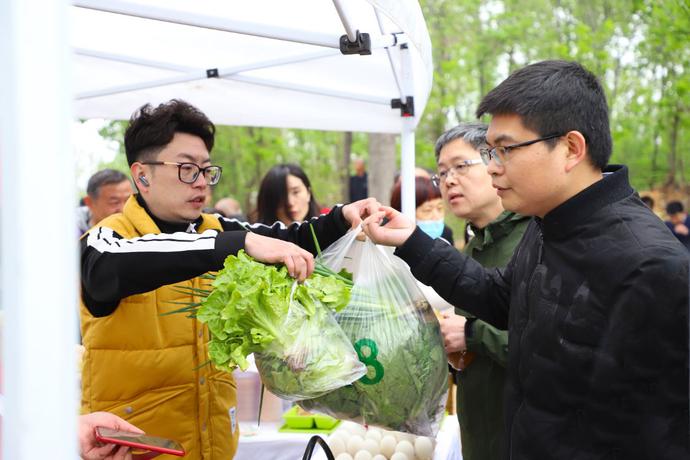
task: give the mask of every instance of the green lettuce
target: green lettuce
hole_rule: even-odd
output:
[[[246,357],[253,352],[263,382],[270,391],[287,399],[299,399],[313,397],[355,381],[366,373],[366,368],[358,360],[352,345],[333,317],[333,313],[342,310],[350,301],[350,286],[337,276],[325,276],[315,273],[304,284],[298,284],[289,276],[285,267],[261,264],[242,251],[236,256],[229,256],[213,282],[213,289],[196,312],[197,319],[207,324],[211,335],[209,346],[209,359],[218,368],[230,372],[237,367],[245,371],[249,365]]]

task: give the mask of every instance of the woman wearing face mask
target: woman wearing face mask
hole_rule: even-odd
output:
[[[262,180],[259,191],[256,210],[254,214],[254,222],[270,225],[278,220],[287,226],[296,221],[302,221],[319,215],[319,207],[313,195],[308,177],[300,167],[294,164],[281,164],[275,166],[268,171]]]
[[[453,245],[453,238],[451,229],[444,224],[444,217],[445,211],[441,193],[428,177],[417,176],[415,179],[415,203],[416,207],[415,211],[416,223],[426,234],[435,239],[442,238],[446,240],[449,244]],[[401,183],[399,179],[393,187],[391,194],[391,206],[400,212],[401,208]]]

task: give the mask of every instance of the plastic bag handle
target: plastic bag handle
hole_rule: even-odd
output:
[[[347,231],[340,239],[335,242],[319,255],[319,258],[323,261],[330,261],[330,263],[326,263],[326,265],[335,270],[337,266],[342,264],[344,256],[349,252],[357,238],[357,236],[364,230],[361,222],[358,226]],[[329,254],[337,247],[337,256],[334,260],[333,254]],[[324,257],[325,253],[330,255]]]
[[[295,304],[294,297],[298,284],[298,280],[294,280],[291,289],[289,299],[288,310],[284,324],[286,324],[291,321],[292,321],[295,315],[300,314],[303,316],[306,316],[306,313],[303,308],[298,309],[298,308]],[[307,283],[306,279],[304,283]]]
[[[314,449],[317,443],[321,446],[328,460],[335,460],[334,456],[332,452],[326,442],[318,435],[314,435],[309,441],[303,456],[302,460],[310,460],[312,457]]]

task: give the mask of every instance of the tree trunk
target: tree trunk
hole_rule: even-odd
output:
[[[653,143],[654,145],[652,153],[651,164],[651,172],[649,184],[649,189],[651,190],[655,188],[657,180],[657,173],[658,167],[657,162],[659,151],[659,133],[660,127],[658,121],[655,125],[653,136]]]
[[[371,133],[368,137],[369,158],[368,181],[368,189],[369,195],[379,200],[383,205],[390,205],[390,194],[393,183],[396,167],[396,135],[392,134],[381,134]]]
[[[669,186],[673,186],[677,185],[677,172],[678,164],[677,145],[680,117],[678,107],[676,105],[673,116],[670,135],[669,156],[668,162],[669,168],[667,179],[665,185]]]
[[[345,132],[343,136],[343,144],[342,167],[341,179],[342,189],[342,202],[345,203],[349,202],[350,192],[349,182],[350,172],[350,168],[352,149],[353,136],[352,132]]]

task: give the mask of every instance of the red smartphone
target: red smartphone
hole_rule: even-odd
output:
[[[97,440],[102,443],[124,445],[136,449],[144,450],[177,456],[185,456],[184,450],[178,442],[169,439],[141,434],[125,431],[119,431],[104,427],[96,427],[95,431]]]

